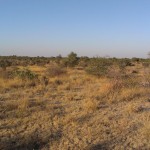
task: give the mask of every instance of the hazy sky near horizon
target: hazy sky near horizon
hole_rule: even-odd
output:
[[[17,55],[40,56],[56,56],[60,54],[65,56],[72,51],[76,52],[80,56],[103,56],[108,55],[112,57],[147,57],[147,54],[150,50],[150,0],[0,0],[0,55]]]

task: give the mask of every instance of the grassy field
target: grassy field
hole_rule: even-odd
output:
[[[115,77],[103,76],[99,77],[88,74],[83,68],[71,67],[73,68],[65,68],[62,72],[52,75],[47,71],[50,65],[38,66],[40,65],[18,66],[19,69],[27,69],[38,75],[38,79],[30,80],[17,77],[11,78],[7,78],[7,72],[11,72],[14,68],[10,66],[4,72],[1,68],[0,83],[0,150],[14,150],[18,149],[29,150],[37,149],[44,150],[110,150],[127,150],[131,149],[140,150],[146,150],[150,149],[150,83],[149,68],[144,68],[141,63],[135,63],[135,65],[126,68],[124,77],[121,77],[117,69],[113,68],[110,72],[110,74],[115,74]]]

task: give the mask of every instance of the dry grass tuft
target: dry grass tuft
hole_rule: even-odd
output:
[[[24,99],[20,100],[20,102],[18,104],[18,109],[23,110],[27,110],[29,107],[29,99]]]
[[[96,100],[92,99],[87,99],[83,101],[83,109],[87,111],[88,112],[93,112],[97,110],[98,106],[98,102]]]

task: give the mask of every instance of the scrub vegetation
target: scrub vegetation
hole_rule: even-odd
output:
[[[66,57],[59,56],[47,58],[43,57],[33,57],[1,56],[0,59],[0,149],[5,150],[15,150],[19,149],[28,150],[109,150],[124,150],[133,149],[146,150],[150,149],[150,59],[146,59],[134,58],[130,59],[126,58],[122,59],[112,58],[103,58],[99,57],[95,58],[79,57],[73,52]]]

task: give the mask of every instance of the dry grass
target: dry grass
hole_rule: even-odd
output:
[[[144,137],[147,141],[148,143],[150,140],[150,121],[146,121],[148,122],[144,122],[144,125],[142,129],[141,128],[141,132]],[[149,144],[150,146],[150,143]]]
[[[25,85],[25,82],[19,79],[8,79],[10,80],[4,79],[0,79],[0,90],[11,88],[19,88]]]
[[[108,77],[98,78],[87,75],[83,70],[71,69],[67,69],[67,74],[53,77],[47,76],[48,84],[46,85],[39,81],[34,86],[30,86],[32,81],[25,82],[16,78],[14,79],[8,79],[0,78],[0,149],[22,149],[61,150],[72,149],[77,150],[81,149],[85,150],[87,149],[91,150],[100,149],[116,149],[114,150],[123,149],[150,149],[149,138],[150,140],[150,116],[149,87],[141,84],[143,80],[143,71],[140,65],[132,67],[133,70],[138,70],[138,73],[132,75],[132,70],[127,72],[131,73],[131,77],[127,79],[119,78],[106,78]],[[29,66],[30,70],[34,71],[39,74],[40,78],[46,75],[47,67],[43,68],[36,66]]]
[[[83,103],[83,109],[84,109],[88,112],[92,112],[97,110],[98,106],[98,102],[94,99],[86,99],[88,100],[84,100]]]

